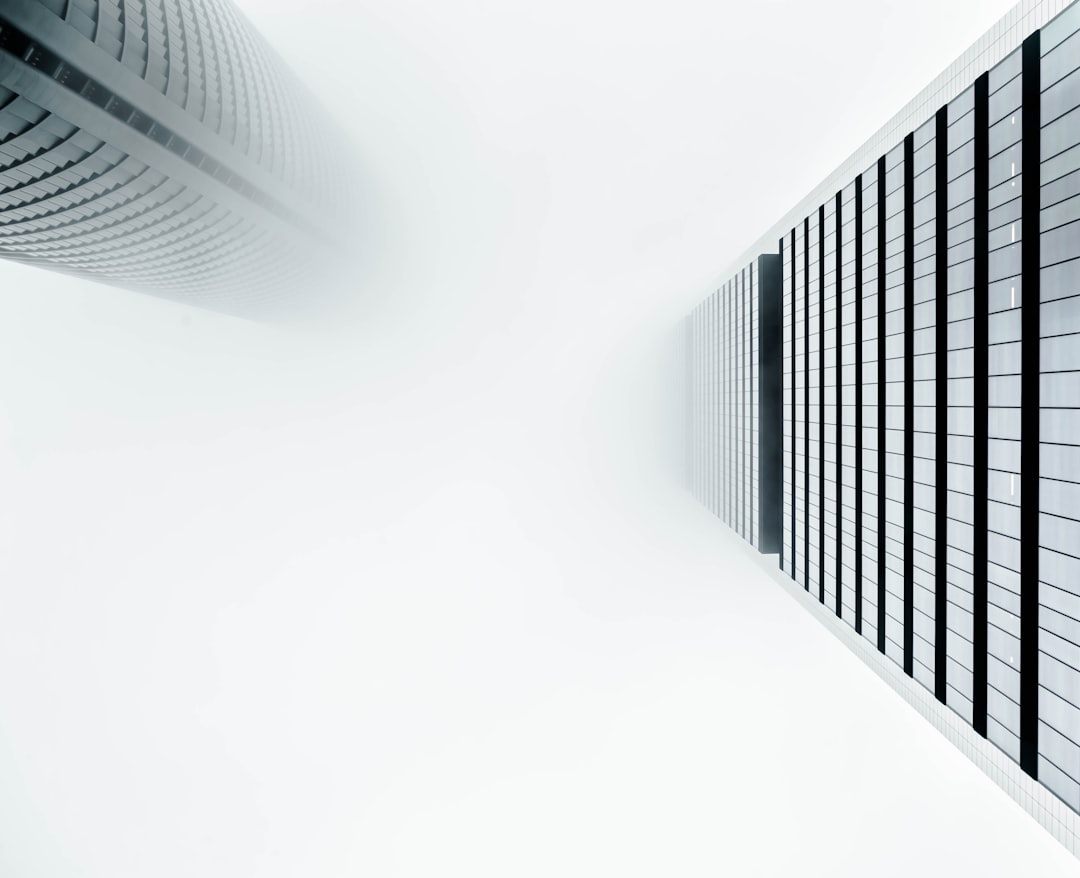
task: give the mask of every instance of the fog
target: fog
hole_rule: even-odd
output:
[[[319,99],[353,145],[364,201],[339,305],[288,322],[256,323],[0,262],[0,877],[230,876],[1075,875],[1076,860],[767,577],[734,538],[685,491],[680,321],[745,248],[1010,7],[1007,2],[635,3],[246,0],[239,5]]]

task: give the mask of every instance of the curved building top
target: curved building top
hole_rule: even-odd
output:
[[[354,205],[345,142],[305,89],[229,0],[6,0],[0,8],[0,257],[225,311],[249,314],[300,289],[313,270],[342,246]]]

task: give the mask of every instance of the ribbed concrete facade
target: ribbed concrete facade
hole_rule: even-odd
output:
[[[221,310],[251,315],[283,296],[301,294],[305,279],[343,244],[355,206],[344,142],[308,93],[228,0],[6,0],[0,7],[0,253],[2,257]]]

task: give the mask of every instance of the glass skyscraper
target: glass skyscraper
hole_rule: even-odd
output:
[[[1076,852],[1080,791],[1080,3],[1024,2],[1013,11],[764,237],[690,317],[693,489],[728,524],[763,552],[776,552],[779,570],[858,639],[942,706],[967,733],[986,742],[1047,796],[1014,795]],[[758,425],[775,422],[782,446],[776,463],[760,457]],[[776,259],[780,269],[763,284],[750,269],[762,259]],[[755,369],[780,379],[766,390],[753,383]],[[743,516],[760,508],[768,513],[749,531]],[[766,344],[765,314],[781,316]],[[761,533],[779,533],[778,545],[760,545]],[[776,504],[758,506],[765,493],[776,493]]]

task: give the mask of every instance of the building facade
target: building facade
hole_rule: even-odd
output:
[[[775,254],[783,267],[780,289],[768,290],[782,314],[781,394],[759,396],[754,413],[782,423],[782,464],[767,476],[780,484],[778,564],[783,573],[868,644],[1067,808],[1073,825],[1080,805],[1080,358],[1080,3],[1024,2],[760,241],[754,252]],[[728,456],[729,422],[740,417],[726,393],[740,331],[737,293],[725,282],[691,317],[694,490],[731,525],[728,512],[752,455]]]
[[[354,207],[345,143],[304,88],[228,0],[6,0],[0,7],[0,257],[222,310],[248,314],[302,286],[313,270],[343,244]]]
[[[761,552],[777,552],[781,542],[780,510],[781,422],[778,403],[781,391],[780,358],[781,349],[780,260],[777,255],[764,255],[744,266],[697,308],[691,318],[690,360],[702,366],[691,372],[695,432],[702,438],[692,446],[692,479],[700,499],[729,526]]]

